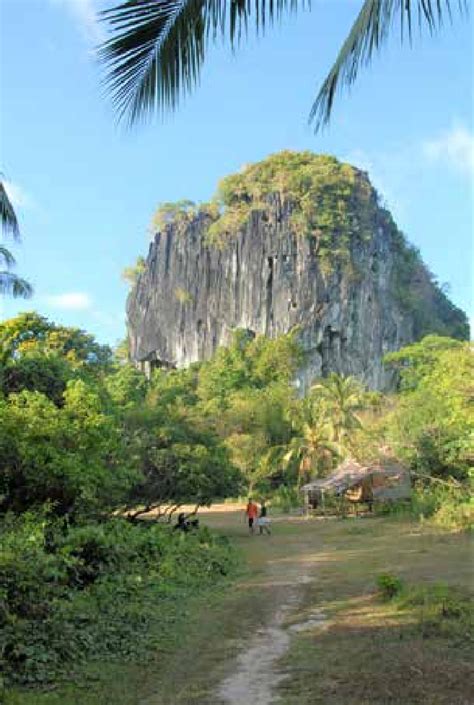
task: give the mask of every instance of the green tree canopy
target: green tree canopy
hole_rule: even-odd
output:
[[[79,379],[68,383],[62,408],[58,407],[42,393],[23,391],[9,396],[7,400],[0,401],[0,512],[11,510],[19,513],[47,502],[51,503],[56,514],[74,517],[80,514],[90,514],[112,509],[124,503],[128,489],[139,474],[128,459],[126,443],[114,418],[103,410],[100,395]]]
[[[79,329],[56,325],[44,317],[34,312],[28,312],[0,323],[0,388],[5,395],[23,390],[38,391],[43,392],[58,405],[63,404],[63,395],[68,381],[79,377],[96,379],[111,369],[112,353],[109,347],[99,344],[93,336]]]

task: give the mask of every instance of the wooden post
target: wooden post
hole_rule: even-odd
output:
[[[306,490],[304,490],[304,511],[305,517],[309,517],[309,492]]]

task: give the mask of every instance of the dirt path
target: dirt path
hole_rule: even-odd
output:
[[[229,664],[229,673],[216,687],[212,702],[228,705],[240,705],[249,700],[264,705],[270,705],[281,700],[276,692],[278,686],[286,676],[278,667],[278,662],[286,653],[290,645],[292,631],[304,628],[305,624],[291,624],[294,613],[304,598],[305,588],[315,579],[316,549],[319,543],[313,527],[310,532],[305,521],[297,518],[284,521],[274,520],[272,536],[250,536],[235,537],[245,552],[254,572],[250,585],[265,595],[266,612],[263,625],[254,631],[251,627],[248,637],[242,640],[240,651]],[[208,515],[207,522],[215,528],[222,526],[236,534],[242,532],[241,515]],[[254,605],[258,611],[258,600]]]
[[[269,705],[276,701],[275,689],[285,676],[277,671],[277,661],[287,652],[290,642],[290,634],[286,622],[301,598],[301,585],[311,578],[306,574],[300,575],[286,564],[284,575],[280,564],[277,570],[268,571],[275,584],[275,595],[268,595],[268,599],[277,604],[277,608],[270,618],[268,625],[258,630],[244,645],[236,660],[231,673],[217,688],[217,697],[228,705],[239,705],[248,698],[263,705]],[[287,586],[283,585],[288,580]]]
[[[272,536],[249,535],[243,520],[243,512],[220,506],[219,510],[201,514],[201,523],[230,538],[242,553],[247,568],[241,578],[216,599],[215,603],[204,606],[206,629],[198,635],[190,622],[190,637],[183,646],[179,661],[173,659],[167,670],[167,675],[160,692],[140,701],[140,705],[241,705],[248,701],[266,705],[279,702],[276,689],[286,675],[278,669],[278,661],[286,654],[291,642],[293,614],[304,599],[305,591],[312,582],[317,558],[321,543],[313,527],[301,518],[283,519],[274,518]],[[204,617],[202,612],[197,616],[196,630],[202,629]],[[182,691],[177,684],[183,683]]]

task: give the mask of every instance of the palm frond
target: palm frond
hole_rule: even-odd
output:
[[[101,13],[101,19],[109,24],[113,36],[98,49],[99,60],[106,66],[105,86],[109,92],[120,119],[127,117],[130,125],[156,111],[174,110],[181,98],[198,84],[209,40],[215,41],[219,37],[229,41],[233,49],[238,44],[242,36],[247,33],[251,16],[258,33],[263,33],[267,25],[280,17],[285,10],[294,11],[298,5],[307,5],[309,0],[205,0],[129,0]]]
[[[452,19],[452,6],[456,5],[457,10],[464,16],[468,11],[468,0],[366,0],[316,98],[310,111],[309,122],[313,123],[316,131],[326,125],[330,118],[336,93],[342,86],[349,87],[354,83],[361,68],[367,65],[386,40],[390,32],[395,18],[399,15],[402,41],[407,37],[411,41],[414,16],[417,15],[420,32],[425,26],[431,34],[441,27],[445,18]]]
[[[30,298],[33,293],[33,288],[27,281],[8,271],[0,271],[0,295],[13,296],[13,298]]]
[[[12,204],[9,198],[3,182],[0,180],[0,218],[2,229],[5,234],[11,234],[15,239],[19,239],[19,227],[16,215]]]
[[[8,269],[9,269],[15,266],[16,262],[14,257],[8,249],[0,244],[0,262]]]

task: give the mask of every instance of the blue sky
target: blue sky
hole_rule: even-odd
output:
[[[280,149],[306,149],[333,154],[368,170],[374,184],[383,194],[398,223],[442,283],[448,282],[454,302],[472,315],[472,251],[474,152],[472,93],[472,22],[456,21],[435,38],[416,38],[412,48],[400,46],[398,35],[361,76],[350,93],[339,97],[330,127],[316,137],[306,122],[311,102],[361,4],[355,0],[314,0],[312,11],[289,17],[260,40],[253,38],[234,54],[220,46],[209,52],[200,86],[175,115],[131,130],[117,127],[112,108],[103,94],[93,48],[105,30],[94,20],[94,11],[111,3],[94,0],[0,0],[0,164],[22,224],[23,244],[15,250],[19,273],[33,282],[36,294],[31,302],[0,300],[0,318],[10,317],[20,311],[36,309],[57,322],[79,326],[93,332],[101,342],[114,343],[125,334],[124,316],[127,287],[121,280],[121,270],[147,251],[149,239],[148,224],[158,203],[187,198],[197,201],[209,199],[219,178]]]

